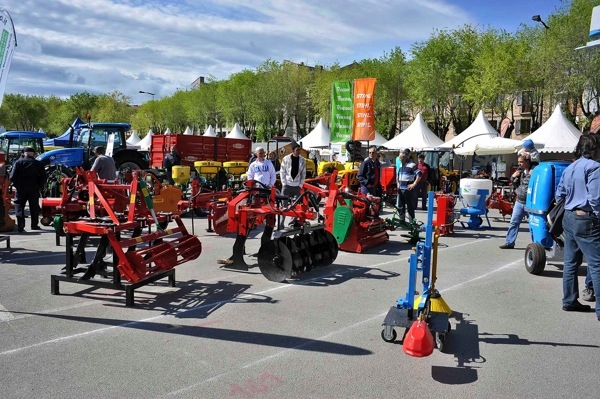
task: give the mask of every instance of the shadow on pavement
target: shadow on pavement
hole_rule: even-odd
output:
[[[364,356],[374,353],[366,349],[354,346],[315,339],[280,334],[246,331],[211,327],[170,324],[147,321],[125,321],[117,319],[81,316],[77,316],[23,312],[12,312],[15,313],[33,315],[43,317],[116,327],[163,333],[200,338],[242,343],[272,347],[352,356]]]
[[[469,384],[478,380],[477,369],[482,367],[487,359],[480,354],[480,343],[511,345],[538,345],[562,347],[600,348],[598,345],[573,344],[565,342],[531,341],[514,334],[479,332],[478,325],[472,320],[467,319],[465,314],[456,311],[452,313],[457,323],[455,329],[449,333],[444,352],[453,355],[456,359],[457,367],[432,366],[432,378],[436,381],[447,385]]]
[[[350,280],[357,279],[386,280],[400,276],[400,273],[390,271],[377,268],[370,268],[336,264],[329,267],[335,267],[337,271],[333,272],[328,267],[316,269],[315,271],[301,274],[299,279],[289,281],[290,284],[318,287],[324,287],[334,285],[338,285]],[[317,275],[322,271],[323,275]]]

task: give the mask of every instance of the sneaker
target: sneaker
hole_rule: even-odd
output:
[[[590,312],[592,308],[588,305],[581,304],[580,302],[576,301],[573,304],[569,305],[563,305],[562,309],[565,311],[586,312]]]
[[[506,244],[508,243],[504,244],[498,247],[501,249],[514,249],[514,244]]]
[[[594,302],[596,299],[595,294],[593,288],[585,288],[584,290],[583,288],[582,294],[581,296],[582,300],[589,302]]]

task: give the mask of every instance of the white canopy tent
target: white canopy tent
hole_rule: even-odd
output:
[[[186,135],[193,135],[193,133],[189,126],[187,126],[183,134]]]
[[[480,141],[485,141],[490,138],[498,137],[499,133],[492,127],[486,118],[482,110],[481,109],[476,118],[468,128],[450,140],[444,143],[441,147],[451,149],[461,147],[459,146],[472,145]]]
[[[381,146],[385,144],[388,140],[386,139],[380,134],[376,131],[375,132],[375,136],[374,140],[368,142],[369,145]]]
[[[145,137],[140,141],[137,144],[141,150],[147,151],[149,150],[151,145],[152,139],[151,140],[153,133],[151,129],[150,129]]]
[[[399,150],[409,148],[415,151],[432,148],[438,148],[444,144],[443,140],[436,136],[427,126],[420,113],[418,113],[415,119],[407,129],[392,139],[382,144],[385,148]]]
[[[141,140],[141,139],[138,135],[136,130],[134,130],[130,137],[126,140],[127,144],[133,145],[137,145]]]
[[[304,149],[315,149],[328,148],[330,144],[331,136],[331,132],[325,124],[322,118],[321,118],[318,123],[313,130],[299,141]]]
[[[462,145],[454,149],[454,153],[458,155],[493,155],[512,154],[518,151],[522,146],[522,141],[500,137],[492,137],[494,138],[487,137],[477,140],[469,140]]]
[[[208,125],[210,126],[204,131],[203,136],[208,137],[216,137],[216,133],[212,125]]]
[[[558,103],[553,113],[548,120],[533,133],[526,137],[526,139],[531,139],[537,147],[540,143],[543,147],[537,149],[541,153],[567,153],[574,152],[580,137],[581,133],[566,117],[563,113]]]
[[[244,139],[251,140],[243,134],[240,128],[238,123],[236,123],[233,129],[224,137],[227,138],[240,139]]]

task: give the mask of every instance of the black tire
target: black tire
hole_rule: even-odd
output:
[[[541,244],[537,243],[530,243],[527,247],[525,253],[524,259],[526,270],[530,273],[536,275],[540,275],[544,270],[546,262],[546,255],[545,248]]]
[[[397,333],[396,333],[395,329],[390,330],[392,331],[392,332],[391,336],[388,336],[385,332],[385,327],[381,332],[381,336],[384,341],[390,343],[395,341],[397,337]]]
[[[72,169],[61,164],[56,164],[54,165],[48,165],[46,168],[46,181],[42,190],[42,198],[51,197],[60,197],[60,193],[61,183],[62,179],[72,177],[76,175]]]

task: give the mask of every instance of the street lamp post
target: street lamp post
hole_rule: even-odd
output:
[[[546,29],[550,29],[548,25],[541,19],[540,15],[534,15],[533,17],[532,15],[532,20],[536,22],[540,22]]]
[[[140,90],[139,93],[143,94],[147,94],[152,96],[152,101],[154,101],[154,98],[155,94],[153,93]]]

